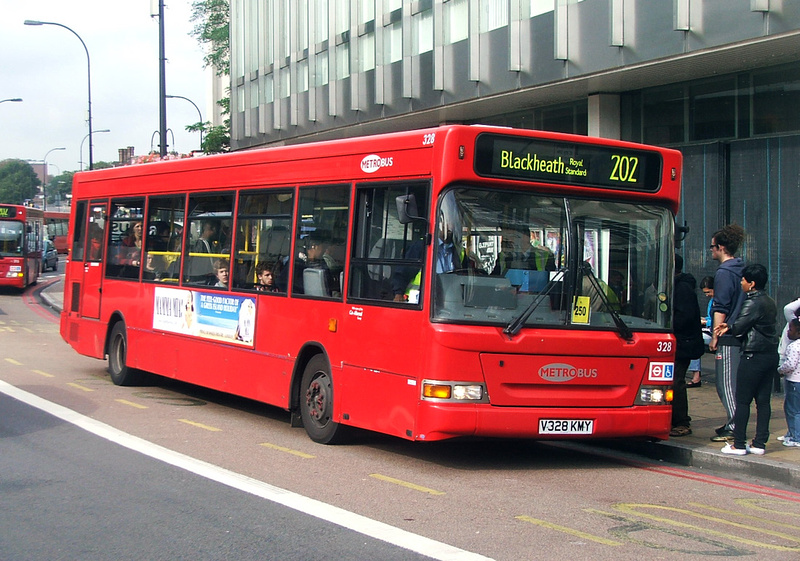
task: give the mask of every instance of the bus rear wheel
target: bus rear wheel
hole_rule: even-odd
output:
[[[310,360],[304,371],[301,382],[300,408],[303,425],[308,435],[313,441],[324,444],[333,444],[343,441],[345,428],[332,420],[333,412],[333,382],[327,360],[321,355],[317,355]]]
[[[115,385],[126,386],[135,385],[139,382],[140,374],[137,370],[130,368],[126,365],[127,347],[127,339],[126,330],[122,322],[118,322],[113,326],[110,336],[108,346],[108,371],[112,381]]]

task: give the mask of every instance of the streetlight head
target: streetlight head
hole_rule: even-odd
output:
[[[25,25],[39,26],[44,24],[43,22],[36,20],[25,20],[24,22],[24,26]]]

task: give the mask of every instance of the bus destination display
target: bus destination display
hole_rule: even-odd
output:
[[[658,153],[643,150],[639,151],[612,147],[580,144],[488,134],[482,134],[476,139],[475,166],[476,173],[483,176],[509,179],[589,186],[655,192],[660,188],[662,160]]]
[[[15,207],[11,206],[0,205],[0,218],[15,218],[17,214],[17,210]]]

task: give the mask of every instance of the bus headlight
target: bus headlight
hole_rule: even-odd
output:
[[[422,385],[422,399],[433,401],[453,401],[488,402],[488,397],[483,384],[471,382],[461,382],[443,381],[423,380]]]
[[[673,396],[673,391],[671,388],[663,386],[642,386],[639,390],[638,396],[634,403],[637,405],[647,405],[660,404],[665,405],[671,403]]]

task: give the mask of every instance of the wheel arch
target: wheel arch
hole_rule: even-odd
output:
[[[107,358],[109,349],[108,347],[111,333],[116,324],[121,322],[127,329],[125,320],[123,315],[120,311],[115,311],[110,316],[106,327],[105,338],[103,347],[104,353]]]
[[[331,368],[330,359],[324,347],[321,343],[315,341],[311,341],[304,344],[299,353],[295,361],[292,376],[291,389],[289,405],[291,413],[297,412],[299,408],[300,392],[300,388],[303,374],[307,365],[312,358],[319,355],[323,356],[328,364],[329,372]]]

